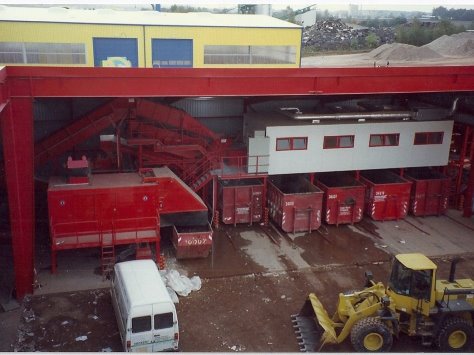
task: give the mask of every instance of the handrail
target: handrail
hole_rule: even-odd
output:
[[[229,156],[220,158],[220,176],[226,177],[227,176],[241,176],[256,175],[254,176],[264,175],[268,174],[268,170],[269,164],[268,160],[270,155],[245,155],[243,156]],[[230,161],[230,164],[226,164],[226,161]]]
[[[67,237],[76,237],[76,243],[79,243],[79,237],[97,233],[101,243],[103,240],[103,234],[108,232],[112,233],[112,242],[114,243],[116,239],[116,234],[121,232],[134,231],[135,233],[135,239],[138,239],[138,232],[141,231],[154,229],[156,231],[159,225],[158,222],[160,217],[156,216],[151,217],[124,218],[116,219],[107,219],[106,222],[110,222],[111,227],[107,228],[103,228],[103,221],[95,220],[82,221],[64,222],[53,223],[51,218],[50,226],[52,238]],[[77,226],[87,224],[96,225],[95,229],[86,230],[79,232]],[[73,232],[63,232],[58,233],[58,227],[62,226],[72,226]],[[135,228],[126,227],[128,228],[123,227],[119,228],[118,225],[122,222],[128,222],[135,222]],[[145,221],[152,221],[152,223],[146,224]],[[137,223],[142,222],[144,223]]]

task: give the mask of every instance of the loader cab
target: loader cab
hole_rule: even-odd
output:
[[[416,253],[410,254],[400,254],[395,257],[392,267],[390,278],[388,283],[387,292],[395,302],[397,309],[407,313],[411,313],[415,310],[422,310],[422,313],[428,315],[430,308],[434,307],[435,301],[435,288],[436,266],[432,261],[422,254]]]

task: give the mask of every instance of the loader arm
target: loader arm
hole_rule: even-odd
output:
[[[378,283],[373,286],[360,291],[347,294],[340,293],[336,312],[331,319],[326,310],[318,298],[314,293],[309,294],[308,299],[298,315],[293,316],[297,331],[302,344],[311,344],[312,348],[308,351],[314,351],[319,350],[326,344],[337,344],[341,343],[348,337],[354,324],[361,319],[372,316],[384,307],[380,301],[385,294],[385,289],[383,283]],[[315,332],[318,327],[322,328],[322,334],[320,337],[319,346],[316,346],[314,338]],[[308,324],[311,320],[314,324],[311,327],[312,331],[308,332]],[[309,340],[304,338],[311,334],[313,338]]]

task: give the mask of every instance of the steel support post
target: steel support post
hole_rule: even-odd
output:
[[[469,176],[467,184],[467,188],[465,194],[464,204],[463,209],[463,217],[471,218],[473,211],[474,184],[474,168],[472,165],[474,161],[474,131],[471,135],[471,144],[470,161]]]
[[[15,277],[16,297],[21,300],[25,295],[33,292],[34,274],[34,182],[33,178],[34,170],[33,117],[33,106],[31,97],[24,98],[11,98],[9,103],[1,115],[6,182],[10,216]]]

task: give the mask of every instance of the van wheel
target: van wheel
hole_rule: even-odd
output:
[[[446,320],[439,332],[436,338],[436,345],[441,351],[448,352],[469,352],[474,344],[474,328],[470,325],[468,321],[462,318],[454,317]]]
[[[383,322],[376,318],[372,317],[368,317],[360,320],[354,325],[351,331],[351,342],[355,350],[359,352],[386,352],[390,350],[393,342],[393,338],[390,329]]]

